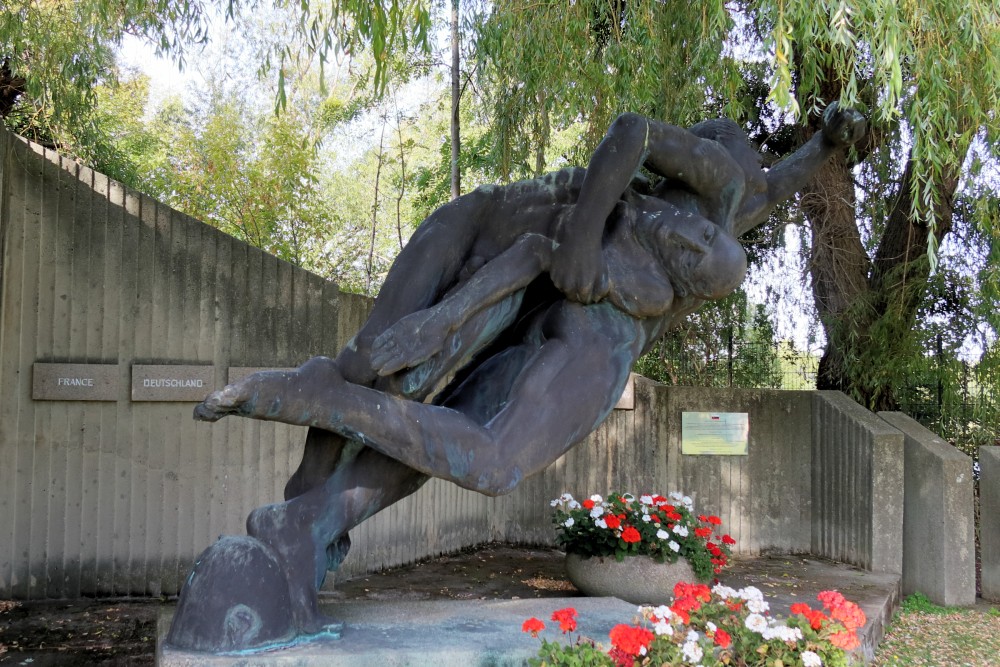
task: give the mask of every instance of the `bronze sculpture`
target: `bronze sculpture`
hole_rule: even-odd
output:
[[[223,540],[203,554],[184,592],[167,642],[177,647],[218,652],[251,650],[285,644],[305,636],[337,634],[339,625],[319,612],[318,593],[328,570],[338,567],[349,547],[348,531],[368,517],[416,490],[432,475],[489,495],[507,493],[526,477],[544,468],[589,434],[613,409],[635,360],[678,320],[708,299],[721,298],[741,284],[747,261],[736,236],[762,222],[776,205],[796,192],[831,154],[861,138],[865,124],[860,114],[831,105],[824,115],[823,130],[792,155],[765,172],[742,131],[732,121],[706,121],[687,130],[627,113],[616,120],[586,169],[565,169],[535,180],[481,188],[442,207],[423,223],[394,263],[367,323],[336,359],[314,358],[295,371],[258,373],[212,394],[195,409],[196,418],[213,421],[230,414],[311,426],[302,465],[286,486],[285,501],[253,510],[247,521],[248,537]],[[287,620],[242,598],[206,614],[204,598],[223,599],[238,579],[270,591],[287,582]],[[633,177],[641,165],[662,179],[653,187]],[[250,570],[230,567],[216,549],[237,560],[260,563]]]

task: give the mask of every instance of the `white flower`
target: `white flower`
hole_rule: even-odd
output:
[[[562,500],[557,498],[550,501],[550,505],[551,507],[555,507],[563,502]]]
[[[568,506],[571,510],[573,509],[577,509],[581,508],[581,504],[575,500],[571,500],[570,502],[569,500]]]
[[[605,510],[603,506],[599,505],[596,505],[591,509],[590,514],[591,518],[597,519],[603,515]]]
[[[717,627],[713,622],[708,622],[707,621],[706,626],[710,633],[714,635],[717,629]]]
[[[693,503],[692,499],[688,496],[684,496],[681,500],[681,501],[689,510],[693,509]]]
[[[647,514],[643,514],[642,517],[642,521],[647,523],[651,521],[651,517],[648,515]]]
[[[661,540],[665,540],[666,539],[670,536],[668,532],[662,529],[658,529],[656,533],[656,537]]]
[[[806,650],[800,654],[804,667],[822,667],[822,661],[819,655],[814,652]]]
[[[752,599],[747,600],[747,608],[750,612],[763,614],[765,612],[769,611],[769,603],[761,599],[752,598]]]
[[[729,599],[738,597],[737,591],[727,586],[718,583],[712,590],[713,593],[719,597],[725,599]]]
[[[686,641],[691,642],[697,642],[699,639],[699,635],[696,630],[690,629],[686,636]]]
[[[640,646],[639,653],[641,655],[646,655],[647,651],[646,647],[644,646]]]
[[[682,646],[682,652],[685,659],[692,663],[700,661],[703,656],[703,650],[696,642],[688,641]]]
[[[573,517],[568,517],[563,524],[564,526],[568,528],[573,526],[575,522]]]
[[[768,623],[764,616],[757,614],[749,614],[745,620],[745,626],[752,631],[759,633],[763,633],[768,627]]]
[[[801,630],[797,628],[791,628],[781,623],[769,627],[761,633],[762,637],[766,640],[776,639],[787,642],[797,642],[803,638]]]
[[[675,491],[671,491],[668,495],[669,498],[678,502],[682,500],[684,496],[680,493]]]
[[[664,635],[669,636],[673,636],[673,628],[671,624],[665,621],[661,621],[654,623],[653,628],[654,633],[659,636],[663,636]]]
[[[682,524],[678,524],[673,527],[673,532],[680,537],[688,537],[689,533],[688,527]]]
[[[748,601],[751,600],[763,600],[763,595],[760,590],[752,586],[747,586],[736,593],[741,598]]]
[[[603,503],[603,499],[601,495],[597,494],[593,494],[595,495],[590,496],[590,500],[597,504]]]
[[[670,619],[673,615],[673,613],[669,606],[664,605],[660,605],[656,607],[651,609],[651,613],[657,618],[664,620],[664,621]]]
[[[672,540],[668,543],[668,547],[675,552],[679,552],[680,548],[679,544]]]
[[[640,502],[644,505],[653,505],[653,499],[651,495],[640,495]]]
[[[607,529],[608,527],[605,519],[602,518],[595,521],[595,525],[603,529]]]

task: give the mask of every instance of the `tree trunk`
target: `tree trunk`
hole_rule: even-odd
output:
[[[451,78],[451,97],[452,101],[451,112],[451,196],[453,200],[461,195],[461,184],[459,164],[460,148],[460,99],[461,95],[460,76],[460,51],[459,14],[460,0],[452,0],[451,33],[451,53],[452,57]]]
[[[827,342],[818,370],[817,388],[842,390],[873,410],[896,409],[898,405],[892,388],[900,362],[915,351],[910,347],[917,311],[929,280],[928,228],[915,219],[912,213],[912,161],[907,162],[873,259],[864,250],[856,218],[854,186],[850,168],[842,156],[828,162],[802,192],[802,208],[809,221],[813,234],[810,269],[816,304]],[[932,213],[935,223],[935,235],[940,243],[951,228],[953,199],[959,181],[957,168],[941,177],[936,185],[941,198]]]
[[[24,93],[25,80],[21,77],[14,76],[7,59],[0,64],[0,118],[6,117],[16,102],[19,96]]]
[[[870,261],[864,248],[856,220],[856,196],[849,166],[841,154],[827,162],[801,192],[801,207],[810,224],[812,237],[809,266],[815,302],[828,343],[820,363],[817,388],[847,391],[851,383],[846,368],[850,350],[844,343],[856,334],[854,323],[863,315]]]

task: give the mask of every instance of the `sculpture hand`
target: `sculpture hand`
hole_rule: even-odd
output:
[[[577,239],[580,237],[570,237],[553,250],[552,263],[549,273],[553,283],[568,299],[584,304],[594,303],[604,298],[610,289],[610,285],[600,243],[592,244]]]
[[[446,317],[436,309],[431,308],[407,315],[376,338],[372,346],[371,365],[382,377],[406,368],[412,368],[426,360],[441,350],[449,331],[446,322]]]
[[[842,109],[837,102],[832,102],[824,112],[822,120],[822,132],[827,141],[836,146],[848,146],[854,144],[863,137],[866,131],[866,121],[861,113],[853,109],[847,108]]]

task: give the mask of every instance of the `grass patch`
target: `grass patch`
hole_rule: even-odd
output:
[[[978,606],[969,608],[943,607],[932,602],[925,595],[917,594],[908,597],[904,600],[875,656],[874,667],[902,666],[929,667],[953,666],[958,667],[989,667],[997,665],[997,657],[1000,653],[1000,611],[995,607]]]

